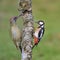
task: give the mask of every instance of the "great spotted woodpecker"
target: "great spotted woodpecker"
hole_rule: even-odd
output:
[[[42,38],[44,34],[45,29],[44,28],[44,21],[41,20],[37,22],[39,26],[37,28],[34,34],[34,46],[37,45]]]
[[[16,23],[16,19],[17,21],[18,17],[12,17],[10,20],[10,30],[11,36],[15,45],[17,49],[19,49],[21,40],[21,32],[19,28]]]

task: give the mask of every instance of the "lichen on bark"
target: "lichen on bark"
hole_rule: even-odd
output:
[[[32,47],[33,45],[32,44],[33,40],[32,42],[33,38],[33,29],[34,31],[33,26],[33,22],[32,9],[32,5],[30,4],[32,4],[31,0],[20,0],[19,5],[21,10],[20,10],[23,15],[22,14],[23,23],[22,36],[22,40],[21,44],[22,50],[22,56],[21,60],[32,60]]]

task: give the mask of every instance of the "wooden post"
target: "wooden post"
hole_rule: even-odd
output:
[[[21,44],[22,50],[22,56],[21,60],[32,60],[32,48],[33,44],[32,46],[33,38],[32,40],[33,34],[33,22],[32,9],[32,5],[30,4],[32,4],[31,0],[20,0],[19,5],[19,6],[21,10],[20,10],[22,14],[23,22],[22,36],[22,40]]]

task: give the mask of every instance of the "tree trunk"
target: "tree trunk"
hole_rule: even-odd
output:
[[[21,10],[20,10],[23,15],[22,16],[23,20],[23,24],[22,35],[22,40],[21,44],[22,50],[22,59],[20,60],[32,60],[32,48],[33,44],[32,46],[33,38],[32,40],[33,34],[33,19],[32,12],[32,8],[31,3],[32,5],[31,0],[20,0],[19,5]]]

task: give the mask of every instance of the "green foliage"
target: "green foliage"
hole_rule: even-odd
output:
[[[45,21],[45,33],[43,38],[39,44],[38,45],[38,46],[33,49],[33,60],[60,60],[60,26],[59,28],[60,24],[60,1],[58,0],[33,0],[32,2],[32,6],[34,19],[35,21],[41,19]],[[0,11],[0,60],[20,60],[21,58],[21,56],[20,51],[17,50],[13,43],[11,37],[10,39],[9,30],[9,21],[10,17],[18,15],[19,13],[17,9],[19,8],[18,5],[18,1],[16,0],[7,0],[3,1],[5,0],[0,0],[0,8],[1,6]],[[19,25],[20,28],[22,26],[21,22],[23,21],[19,19],[17,22]],[[35,23],[34,26],[36,26]]]

